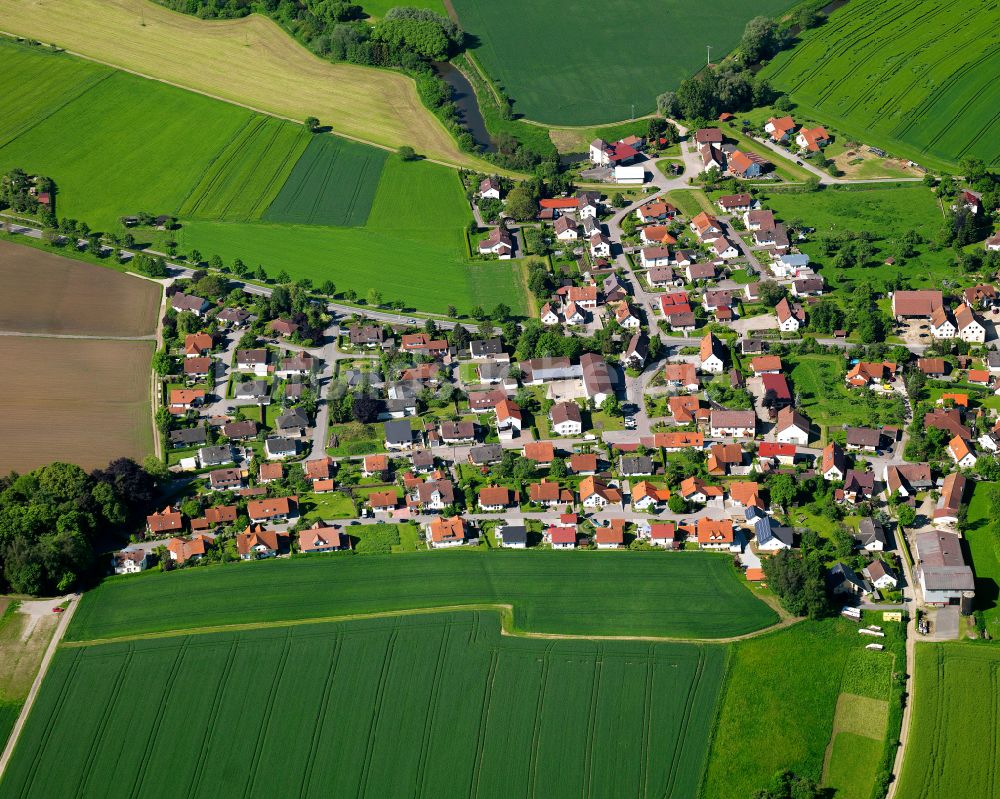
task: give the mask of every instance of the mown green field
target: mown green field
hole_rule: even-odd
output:
[[[996,34],[996,4],[973,0],[940,3],[933,0],[854,0],[833,14],[828,23],[808,32],[794,49],[778,54],[760,74],[777,88],[789,93],[803,111],[833,128],[935,169],[953,166],[963,157],[978,157],[991,164],[1000,164],[1000,90],[995,79],[1000,72],[1000,48]]]
[[[916,247],[917,254],[901,263],[894,243],[905,233],[913,229],[926,240],[934,240],[944,221],[943,212],[931,189],[920,184],[899,184],[892,186],[864,186],[841,189],[828,188],[815,192],[783,191],[762,192],[760,199],[763,207],[773,210],[778,218],[787,224],[797,222],[818,231],[797,246],[820,265],[825,280],[835,288],[849,288],[856,281],[890,281],[900,274],[914,288],[938,286],[940,279],[954,274],[954,254],[948,249],[931,250],[925,242]],[[840,268],[835,265],[835,257],[826,256],[820,239],[845,232],[858,233],[863,231],[872,235],[873,258],[868,266]],[[898,262],[890,267],[882,262],[891,255]]]
[[[313,138],[302,127],[285,121],[259,115],[255,115],[248,119],[244,127],[217,155],[198,183],[177,210],[180,217],[242,222],[261,218],[278,193],[285,185],[290,173],[301,161],[300,157]]]
[[[3,66],[0,76],[3,82],[4,100],[3,113],[0,117],[0,148],[88,90],[95,84],[111,76],[114,70],[89,62],[72,60],[58,54],[31,50],[0,37],[0,62]]]
[[[992,527],[993,520],[988,499],[990,490],[998,490],[996,483],[976,482],[968,507],[967,526],[964,534],[971,556],[971,563],[975,576],[975,607],[982,613],[987,630],[994,639],[1000,637],[1000,544]]]
[[[93,229],[118,228],[119,217],[143,211],[159,214],[174,214],[219,153],[243,127],[253,114],[247,110],[117,71],[99,82],[0,148],[0,171],[17,167],[51,176],[58,184],[58,215],[86,221]],[[4,69],[11,47],[0,48],[0,91],[10,84]],[[52,56],[29,53],[43,62]],[[44,83],[35,90],[46,92]]]
[[[995,646],[981,646],[964,643],[922,644],[917,645],[912,718],[904,762],[896,796],[900,799],[987,799],[1000,796],[1000,712],[997,705],[1000,692],[1000,650]]]
[[[825,754],[833,729],[840,692],[855,688],[847,673],[857,662],[853,651],[863,647],[854,625],[837,618],[818,622],[803,621],[790,628],[733,644],[727,681],[716,725],[702,797],[706,799],[729,799],[749,796],[767,784],[775,773],[786,768],[820,782]],[[868,773],[868,792],[873,774]],[[876,653],[888,659],[888,653]]]
[[[0,794],[25,798],[79,795],[166,797],[370,797],[627,796],[696,799],[727,655],[724,647],[630,642],[543,641],[502,637],[496,613],[457,613],[204,635],[68,648],[58,652],[0,789]]]
[[[387,155],[386,151],[331,136],[315,136],[297,162],[263,217],[264,221],[336,226],[361,226],[367,220]]]
[[[544,632],[607,635],[641,635],[718,638],[752,631],[776,622],[776,614],[741,585],[729,558],[707,552],[668,556],[645,553],[440,552],[385,556],[290,559],[153,574],[134,580],[108,580],[85,595],[68,634],[74,641],[251,622],[271,622],[478,603],[513,603],[513,624],[519,629]],[[603,605],[600,597],[615,597]]]
[[[513,99],[515,112],[533,120],[556,125],[592,125],[628,119],[654,112],[656,95],[673,88],[704,65],[708,44],[715,62],[738,43],[746,22],[756,15],[774,16],[794,4],[788,0],[727,0],[712,4],[687,4],[677,0],[536,3],[529,0],[509,0],[503,4],[486,0],[454,0],[453,5],[465,30],[479,39],[472,52],[487,71]]]

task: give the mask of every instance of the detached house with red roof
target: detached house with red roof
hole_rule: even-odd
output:
[[[263,559],[277,556],[280,545],[278,533],[272,530],[267,530],[260,524],[251,524],[245,531],[237,535],[237,550],[241,559],[246,560]]]
[[[465,520],[460,516],[456,515],[448,518],[438,517],[425,526],[428,543],[431,548],[448,548],[461,545],[478,543],[478,536],[473,537]]]
[[[728,519],[711,519],[702,517],[697,522],[697,540],[700,549],[711,550],[739,550],[735,542],[735,535],[732,521]]]
[[[796,127],[796,124],[791,116],[786,116],[778,118],[772,118],[767,121],[764,126],[765,131],[775,143],[787,143]]]
[[[796,136],[796,144],[801,148],[813,152],[820,152],[822,148],[826,147],[830,141],[830,137],[827,131],[821,125],[813,128],[804,128],[800,130]]]

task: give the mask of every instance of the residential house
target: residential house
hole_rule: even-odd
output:
[[[279,415],[275,420],[275,427],[278,434],[285,437],[297,437],[301,438],[305,435],[310,423],[309,418],[305,410],[300,407],[294,407]]]
[[[791,135],[797,127],[792,117],[788,116],[777,118],[771,118],[764,124],[764,130],[775,143],[787,143]]]
[[[849,468],[844,478],[844,486],[838,494],[845,501],[855,504],[872,500],[875,493],[875,474],[871,472],[864,472]]]
[[[950,525],[957,525],[968,483],[967,477],[958,472],[951,472],[944,479],[939,500],[933,515],[935,524]]]
[[[761,466],[790,465],[794,464],[796,457],[796,446],[793,444],[786,444],[770,442],[762,442],[759,446],[757,452],[757,460]]]
[[[672,522],[668,523],[654,523],[650,525],[649,538],[649,544],[666,548],[673,548],[676,540],[676,524]]]
[[[393,489],[382,491],[374,491],[369,495],[368,500],[369,505],[375,513],[390,513],[395,510],[398,504],[397,492]]]
[[[722,211],[731,214],[741,214],[749,211],[758,206],[757,201],[748,193],[741,193],[733,195],[725,195],[721,197],[716,201]]]
[[[967,305],[964,304],[959,306],[954,315],[955,324],[958,337],[963,341],[970,343],[984,343],[986,338],[986,330],[982,323],[977,319],[972,309]]]
[[[598,458],[597,454],[577,453],[570,456],[568,461],[569,471],[574,474],[583,475],[594,475],[598,470]]]
[[[932,313],[930,319],[930,330],[932,335],[938,339],[951,339],[955,338],[957,330],[953,319],[950,310],[945,307],[938,307]]]
[[[527,532],[524,525],[515,525],[506,524],[497,528],[496,534],[500,539],[502,548],[523,549],[527,548]]]
[[[607,525],[598,526],[595,531],[594,540],[597,549],[616,549],[621,548],[624,544],[625,519],[617,518],[611,519]]]
[[[479,196],[483,199],[490,199],[501,200],[501,188],[499,178],[495,176],[488,176],[481,181],[479,187]]]
[[[265,380],[248,380],[235,383],[234,398],[239,401],[248,401],[257,404],[270,404],[270,387]]]
[[[642,268],[647,269],[669,267],[673,260],[671,251],[668,246],[660,245],[643,247],[640,251],[640,263]]]
[[[245,531],[237,535],[237,548],[240,558],[244,560],[263,559],[277,556],[280,545],[277,531],[267,530],[260,524],[251,524]]]
[[[827,577],[828,587],[834,595],[846,595],[859,597],[872,591],[870,584],[859,576],[848,566],[839,562],[834,564],[829,571]]]
[[[723,233],[722,225],[716,217],[710,215],[705,212],[701,212],[692,219],[690,225],[691,230],[696,233],[699,238],[704,241],[713,239]]]
[[[389,468],[389,457],[385,454],[371,454],[364,456],[362,464],[362,477],[369,477],[377,476],[383,478],[388,474]]]
[[[631,493],[631,502],[634,509],[641,510],[657,509],[664,503],[668,501],[670,496],[670,491],[664,488],[660,488],[645,480],[633,483]]]
[[[340,530],[330,526],[322,521],[318,521],[308,529],[300,531],[298,535],[299,551],[303,553],[321,553],[350,550],[352,545],[350,536]]]
[[[714,438],[744,438],[753,439],[756,433],[756,414],[754,410],[732,410],[721,408],[712,410],[710,420],[710,435]]]
[[[288,521],[298,516],[298,496],[293,496],[285,497],[267,498],[248,502],[247,507],[248,517],[252,523],[280,523]]]
[[[197,561],[204,557],[212,539],[199,535],[189,539],[181,538],[173,538],[168,541],[166,546],[170,559],[182,566],[189,561]]]
[[[189,312],[200,318],[210,306],[209,302],[203,298],[181,292],[175,292],[171,297],[171,307],[179,313]]]
[[[732,521],[728,519],[713,519],[702,517],[697,520],[697,540],[700,549],[709,550],[732,550],[736,548],[734,531]]]
[[[495,255],[501,260],[507,260],[511,258],[514,250],[514,240],[510,232],[504,227],[500,226],[492,229],[487,237],[479,242],[478,247],[480,255]],[[557,224],[569,217],[562,217],[557,222]]]
[[[159,535],[165,533],[170,533],[182,530],[184,526],[183,517],[182,513],[178,509],[168,505],[161,511],[157,511],[151,514],[146,517],[147,527],[148,532],[152,535]]]
[[[586,353],[580,357],[580,364],[585,394],[596,406],[602,405],[606,399],[614,395],[614,386],[609,366],[602,356],[594,353]]]
[[[801,446],[808,446],[810,431],[810,421],[803,415],[791,407],[787,406],[778,411],[775,429],[775,437],[778,442],[795,444]]]
[[[297,440],[283,437],[273,436],[265,439],[265,453],[267,458],[272,459],[283,459],[295,456],[298,452],[298,444]]]
[[[384,441],[386,449],[392,450],[411,449],[414,445],[414,437],[410,422],[406,419],[398,420],[388,421],[383,424],[384,432]]]
[[[724,496],[724,490],[718,486],[709,485],[697,477],[690,477],[683,480],[679,488],[679,493],[686,502],[705,505],[711,503],[721,506]]]
[[[439,428],[440,440],[442,444],[449,445],[454,445],[466,443],[473,443],[476,439],[476,431],[475,424],[471,421],[445,421],[440,423]]]
[[[350,325],[348,328],[348,336],[349,342],[352,346],[357,347],[374,348],[382,346],[386,340],[384,328],[377,325]]]
[[[258,377],[264,377],[268,374],[267,363],[267,349],[247,349],[237,351],[236,360],[236,367],[238,371],[246,371],[254,373]]]
[[[115,574],[131,574],[140,572],[146,569],[149,564],[147,549],[136,549],[126,548],[115,553],[112,559],[112,566]]]
[[[843,480],[847,471],[847,466],[846,455],[844,451],[837,442],[832,441],[827,444],[822,453],[822,458],[820,468],[820,473],[824,480],[831,481],[839,481]]]
[[[618,466],[619,472],[623,477],[628,477],[640,475],[651,475],[655,472],[655,468],[650,457],[643,455],[620,455]]]
[[[421,483],[417,488],[415,503],[417,508],[426,511],[441,511],[455,503],[454,486],[450,480],[441,479]]]
[[[796,332],[804,323],[804,314],[800,306],[792,306],[786,297],[781,299],[775,307],[775,313],[778,323],[778,328],[784,332]]]
[[[627,368],[640,370],[644,367],[649,351],[649,340],[645,333],[640,332],[633,335],[621,356],[622,364]]]
[[[207,333],[200,332],[185,334],[184,351],[186,358],[196,358],[209,355],[214,345],[214,340],[212,335]]]
[[[845,380],[849,386],[856,388],[866,388],[895,380],[897,368],[895,363],[885,361],[880,363],[859,361],[845,374]]]
[[[232,468],[230,469],[221,469],[210,472],[208,476],[210,490],[214,491],[225,490],[235,490],[243,487],[244,474],[241,469]]]
[[[766,231],[773,230],[776,224],[774,215],[772,211],[764,209],[747,210],[743,215],[744,226],[750,231]]]
[[[861,451],[875,454],[881,449],[882,443],[882,435],[881,431],[875,429],[862,427],[848,427],[845,432],[846,438],[845,437],[846,448],[850,451]]]
[[[512,504],[512,498],[514,496],[510,489],[502,486],[483,486],[479,491],[478,500],[477,504],[480,509],[484,511],[500,511]]]
[[[168,402],[168,409],[171,414],[178,415],[186,414],[190,410],[196,409],[202,405],[206,396],[206,391],[199,389],[171,389],[169,393]]]
[[[725,352],[724,345],[709,331],[701,340],[699,352],[699,367],[702,372],[713,374],[721,374],[725,367]]]
[[[742,465],[744,454],[741,446],[736,443],[725,444],[720,443],[711,445],[706,462],[706,469],[711,476],[724,476],[731,473],[734,468]]]
[[[976,457],[971,447],[971,443],[964,438],[957,436],[950,440],[947,449],[949,455],[955,462],[957,467],[961,469],[970,469],[975,465]]]
[[[864,517],[859,522],[859,526],[858,533],[855,537],[856,545],[861,549],[871,552],[880,552],[885,550],[887,546],[887,539],[883,526],[876,520],[869,517]]]
[[[582,417],[579,405],[571,400],[554,404],[549,413],[552,433],[562,436],[579,436],[582,432]]]
[[[496,417],[496,424],[498,432],[502,436],[506,435],[511,438],[515,437],[521,432],[523,421],[523,417],[520,407],[512,401],[505,398],[496,405],[494,409]]]
[[[803,128],[796,134],[796,144],[801,148],[813,152],[818,152],[829,143],[830,137],[826,130],[821,125],[813,128]]]
[[[888,464],[884,467],[882,479],[887,497],[897,494],[904,498],[914,498],[918,492],[930,490],[934,487],[929,465],[925,463],[915,463],[913,464]]]
[[[502,458],[503,450],[500,444],[485,444],[472,447],[469,451],[468,457],[469,461],[472,465],[484,467],[499,462]]]
[[[619,504],[623,501],[618,489],[608,487],[604,482],[598,480],[594,477],[586,477],[580,482],[579,489],[580,500],[584,507],[589,509],[602,508],[609,504]]]
[[[278,463],[261,463],[259,467],[257,481],[262,484],[267,484],[284,478],[284,465],[279,461]]]
[[[748,507],[745,513],[745,517],[754,533],[756,552],[774,552],[784,549],[790,549],[794,542],[794,532],[789,528],[776,524],[770,516],[754,507]]]
[[[765,170],[771,168],[772,164],[764,158],[753,152],[745,152],[735,149],[728,157],[728,169],[731,174],[741,179],[747,180],[761,177]]]
[[[878,590],[894,590],[898,585],[898,579],[892,570],[882,560],[878,559],[873,562],[863,569],[863,573],[867,580]]]
[[[538,483],[529,484],[529,501],[536,504],[551,507],[572,502],[572,495],[568,492],[561,489],[558,482],[544,479]]]
[[[169,436],[170,445],[175,448],[202,445],[207,441],[206,429],[204,425],[199,425],[195,427],[186,428],[170,431]]]
[[[527,442],[523,448],[522,453],[523,457],[534,461],[537,465],[545,467],[550,466],[555,456],[554,445],[549,441]]]

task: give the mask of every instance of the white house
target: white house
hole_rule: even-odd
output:
[[[610,257],[611,251],[611,246],[610,239],[604,234],[596,230],[590,237],[590,247],[592,256],[597,257]]]
[[[702,338],[700,346],[700,368],[702,372],[713,374],[721,374],[724,370],[724,366],[723,351],[721,343],[709,332]]]
[[[985,328],[979,321],[970,307],[963,303],[954,314],[958,337],[962,340],[968,343],[984,343],[986,338],[986,332]]]
[[[568,216],[561,216],[555,222],[554,227],[556,238],[561,241],[572,241],[579,239],[579,234],[576,220]]]
[[[112,563],[115,574],[131,574],[140,572],[146,569],[148,565],[148,553],[142,549],[123,549],[115,554]]]
[[[786,407],[780,410],[777,417],[776,431],[775,439],[780,443],[788,443],[803,446],[808,446],[810,424],[808,419],[790,407]]]
[[[739,249],[731,242],[725,236],[715,239],[712,243],[711,248],[718,258],[728,260],[739,257],[740,253]]]
[[[643,268],[647,269],[651,269],[655,267],[668,267],[671,263],[671,253],[668,247],[662,246],[652,246],[643,248],[640,252],[641,263]]]
[[[930,329],[932,334],[935,338],[944,340],[956,338],[957,330],[950,313],[945,307],[940,307],[935,309],[931,315],[930,324]]]
[[[546,303],[540,310],[540,317],[542,324],[549,326],[560,324],[560,319],[550,303]]]
[[[710,420],[710,435],[714,438],[754,438],[756,431],[756,412],[752,410],[738,410],[716,409],[711,411]]]
[[[490,199],[501,200],[500,183],[498,178],[494,176],[490,176],[481,180],[480,187],[480,197],[484,199]]]
[[[549,415],[551,422],[551,430],[559,436],[579,436],[582,432],[582,417],[579,405],[574,401],[559,402],[552,406]]]
[[[779,329],[784,332],[794,332],[799,330],[801,324],[798,317],[793,311],[787,299],[783,298],[778,304],[775,309]]]

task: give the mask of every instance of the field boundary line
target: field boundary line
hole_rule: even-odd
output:
[[[803,620],[797,617],[786,617],[769,626],[740,635],[717,638],[705,638],[670,636],[633,635],[625,636],[550,633],[518,630],[513,627],[513,605],[505,603],[474,603],[461,605],[451,605],[423,608],[416,608],[298,619],[228,624],[142,633],[131,635],[93,639],[66,641],[60,645],[66,649],[140,640],[152,640],[184,636],[308,625],[428,614],[485,610],[499,612],[501,620],[501,635],[546,640],[625,641],[635,641],[700,644],[723,644],[753,638],[782,629]]]
[[[29,714],[36,700],[43,680],[48,670],[61,639],[64,635],[79,603],[79,599],[70,599],[69,604],[64,612],[43,656],[39,669],[25,699],[18,717],[10,733],[0,758],[0,780],[9,763],[15,747],[24,727]]]
[[[157,342],[157,334],[150,334],[142,336],[118,336],[75,334],[62,334],[39,332],[28,332],[0,330],[0,337],[23,337],[80,340],[113,341]]]

